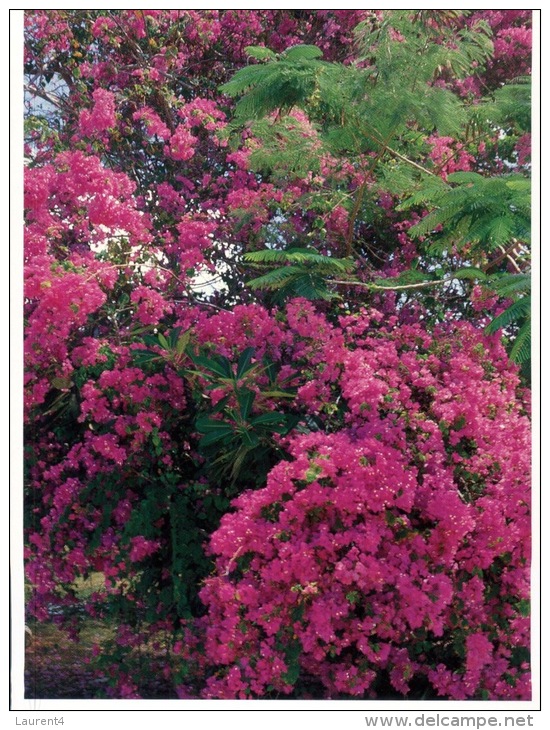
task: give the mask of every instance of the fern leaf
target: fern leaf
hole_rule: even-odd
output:
[[[244,255],[244,260],[247,262],[257,264],[284,263],[288,261],[288,252],[274,249],[266,249],[258,251],[249,252]]]
[[[520,364],[527,363],[531,358],[531,323],[529,316],[520,329],[516,336],[512,347],[510,351],[510,357],[512,361]]]
[[[317,46],[311,45],[295,45],[285,50],[282,55],[287,60],[292,61],[309,60],[322,57],[323,53]]]
[[[514,302],[503,312],[492,320],[490,324],[486,327],[486,331],[488,334],[492,334],[518,321],[523,317],[529,316],[531,308],[531,296],[526,296]]]
[[[322,255],[313,250],[292,248],[284,251],[269,249],[247,253],[244,257],[245,261],[255,264],[288,263],[308,265],[320,271],[336,273],[348,272],[354,269],[355,265],[352,259],[340,259]]]
[[[262,46],[249,46],[244,49],[247,54],[251,57],[257,60],[276,60],[277,54],[270,49]]]
[[[529,294],[531,287],[531,276],[528,274],[506,274],[492,277],[487,280],[486,284],[501,297],[508,297],[518,293]]]
[[[482,280],[486,279],[486,274],[482,270],[475,267],[464,267],[453,272],[453,277],[457,279],[478,280]]]
[[[415,206],[430,203],[435,205],[449,189],[447,185],[439,178],[431,178],[428,180],[422,180],[423,184],[421,188],[412,194],[397,207],[397,211],[405,211]]]
[[[330,291],[327,287],[325,281],[317,277],[313,277],[307,274],[303,274],[292,281],[292,286],[288,293],[294,296],[302,297],[310,300],[314,300],[318,299],[327,300],[333,299],[339,296],[335,293]]]
[[[254,279],[247,282],[247,286],[258,289],[264,289],[271,290],[280,288],[295,277],[303,274],[303,268],[296,266],[287,266],[275,269],[260,277]]]
[[[408,230],[409,232],[416,237],[428,234],[440,225],[447,223],[455,215],[464,210],[463,201],[459,200],[453,201],[449,201],[440,208],[430,213]]]
[[[478,173],[466,171],[461,171],[452,173],[447,176],[447,181],[451,183],[479,183],[484,180],[483,176]]]

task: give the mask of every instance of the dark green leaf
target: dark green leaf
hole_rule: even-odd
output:
[[[213,359],[198,355],[192,355],[191,358],[196,365],[224,378],[232,378],[233,376],[231,365],[228,359],[224,357]]]
[[[257,426],[260,425],[268,425],[280,423],[285,417],[285,415],[281,413],[265,413],[251,419],[250,421],[251,425]]]
[[[234,432],[233,428],[226,426],[215,431],[208,433],[200,439],[199,446],[202,448],[206,447],[218,442],[234,436]]]
[[[203,433],[207,433],[211,431],[219,430],[221,428],[232,430],[232,425],[219,420],[213,419],[206,417],[199,417],[196,421],[196,427],[199,432]]]
[[[238,400],[240,411],[241,416],[243,420],[247,420],[250,414],[254,400],[256,395],[253,391],[247,390],[241,390],[238,395]]]
[[[250,347],[244,350],[241,354],[238,360],[236,378],[238,380],[242,378],[250,368],[250,362],[252,357],[254,353],[254,348]]]
[[[171,349],[168,341],[165,336],[161,333],[159,333],[158,336],[158,341],[162,347],[163,349],[167,350]]]

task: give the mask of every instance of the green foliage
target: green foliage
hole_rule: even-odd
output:
[[[410,131],[422,129],[425,134],[435,129],[440,134],[459,134],[469,121],[469,111],[461,99],[449,89],[432,83],[447,70],[460,79],[483,66],[492,51],[489,28],[481,22],[456,34],[441,27],[438,42],[421,14],[411,20],[411,11],[395,11],[374,28],[368,21],[357,27],[357,41],[360,51],[357,64],[344,65],[320,61],[321,50],[313,46],[295,46],[278,55],[259,48],[247,48],[250,55],[264,62],[241,69],[220,89],[226,94],[240,98],[236,108],[236,126],[278,112],[270,124],[252,125],[253,132],[262,140],[262,152],[255,157],[261,168],[287,163],[284,144],[274,145],[274,139],[293,141],[296,122],[288,113],[294,106],[304,110],[318,135],[309,135],[310,153],[306,158],[319,157],[323,152],[350,157],[371,152],[381,154],[418,155],[417,141]],[[302,137],[300,146],[303,153],[308,141]],[[282,151],[284,160],[276,160]]]
[[[304,102],[315,90],[319,73],[330,66],[317,59],[323,54],[316,46],[293,46],[280,55],[274,54],[263,48],[249,47],[247,50],[252,57],[266,59],[266,63],[248,66],[239,70],[230,81],[220,87],[221,92],[231,97],[242,96],[236,107],[236,119],[247,120],[261,117],[276,109],[289,109]]]
[[[519,174],[485,177],[475,172],[458,172],[448,176],[448,186],[433,185],[411,196],[401,205],[401,209],[408,209],[421,203],[433,209],[409,231],[417,237],[426,237],[426,248],[429,253],[441,255],[452,250],[464,251],[473,260],[487,266],[491,252],[501,252],[504,262],[510,257],[509,251],[517,246],[528,254],[530,242],[531,212],[530,180]],[[530,273],[498,274],[488,277],[478,269],[471,269],[471,278],[477,278],[501,297],[512,297],[516,300],[487,327],[488,334],[513,325],[510,356],[513,361],[523,364],[529,363],[531,334],[530,313]]]
[[[503,312],[493,319],[486,329],[487,333],[494,333],[501,329],[512,331],[513,335],[511,339],[510,356],[512,360],[522,365],[528,363],[531,357],[531,280],[529,274],[504,274],[506,275],[492,277],[487,283],[490,288],[501,297],[515,299]]]
[[[529,180],[520,173],[486,176],[476,172],[454,172],[445,181],[418,159],[426,156],[425,139],[431,130],[460,139],[481,128],[494,135],[496,129],[515,139],[530,128],[530,85],[527,79],[517,79],[472,108],[446,85],[432,83],[447,74],[459,80],[482,68],[493,51],[490,28],[482,21],[456,32],[450,28],[465,11],[439,11],[436,17],[428,11],[394,11],[377,24],[366,21],[357,27],[358,64],[346,66],[320,61],[321,51],[313,46],[296,46],[279,55],[253,46],[247,52],[260,63],[242,69],[221,90],[239,99],[235,125],[255,120],[251,129],[261,142],[250,161],[258,170],[273,173],[303,175],[306,170],[317,174],[323,154],[354,162],[367,153],[373,157],[367,172],[378,176],[378,187],[405,197],[398,211],[428,208],[428,212],[409,232],[424,242],[424,252],[439,262],[429,275],[416,268],[393,279],[377,279],[373,288],[410,287],[420,289],[452,280],[483,280],[490,256],[516,242],[529,247],[531,204]],[[295,249],[248,253],[244,259],[255,266],[273,266],[269,271],[249,282],[251,287],[276,293],[275,302],[291,296],[329,300],[337,296],[330,281],[354,269],[347,261]],[[528,299],[509,310],[507,324],[523,317],[510,355],[520,363],[528,355]],[[451,251],[464,253],[464,266],[446,273],[443,260]],[[366,206],[363,188],[359,188],[355,202],[346,202],[352,222]],[[303,109],[311,126],[307,128],[291,114],[292,107]],[[500,328],[505,319],[501,315],[490,331]],[[346,247],[351,254],[351,240]]]
[[[471,255],[478,258],[482,255],[493,251],[500,246],[506,246],[513,240],[528,241],[530,237],[530,181],[519,174],[487,177],[471,172],[458,172],[448,176],[449,187],[435,186],[423,191],[424,203],[432,208],[431,212],[409,230],[416,237],[428,236],[428,251],[442,253],[454,247],[461,250],[467,247]],[[418,194],[401,203],[400,209],[405,210],[417,204]],[[442,226],[441,233],[435,230]]]
[[[190,343],[192,334],[191,329],[182,333],[181,328],[178,327],[171,330],[167,335],[160,333],[153,335],[147,335],[143,336],[143,342],[150,347],[156,349],[134,349],[132,352],[134,362],[138,367],[143,367],[149,364],[167,362],[178,368],[184,360],[186,350]]]
[[[181,333],[181,328],[176,328],[165,334],[145,335],[142,340],[153,349],[137,349],[133,351],[134,364],[147,371],[167,365],[175,367],[194,397],[193,428],[200,436],[197,443],[198,452],[204,457],[202,471],[213,484],[222,486],[225,494],[235,494],[240,490],[236,485],[243,475],[254,474],[261,480],[271,464],[276,449],[272,434],[285,435],[298,424],[299,416],[275,411],[257,412],[257,397],[284,400],[293,399],[294,391],[279,387],[277,380],[278,370],[268,358],[261,362],[254,361],[254,348],[248,347],[240,354],[235,362],[224,356],[211,353],[195,352],[192,342],[192,330]],[[209,392],[222,388],[226,394],[214,404],[210,401]],[[266,385],[265,390],[258,392],[258,379],[263,377]],[[157,437],[156,448],[160,449],[160,441]]]
[[[376,57],[376,70],[381,82],[396,84],[396,78],[406,78],[413,82],[429,82],[444,69],[449,69],[456,78],[464,78],[469,75],[474,64],[483,66],[493,51],[490,28],[484,21],[478,21],[472,28],[464,27],[456,33],[456,20],[461,16],[467,15],[469,11],[438,11],[430,16],[430,11],[418,11],[414,15],[408,10],[398,10],[384,16],[382,22],[373,27],[367,20],[359,25],[356,30],[363,60]],[[414,66],[409,62],[414,58],[418,61]]]
[[[205,393],[222,388],[226,394],[214,405],[202,398],[201,411],[195,421],[195,428],[200,435],[198,450],[205,460],[203,470],[210,482],[222,486],[224,493],[232,495],[238,492],[240,481],[244,479],[247,487],[258,478],[260,484],[276,455],[281,456],[273,438],[274,434],[285,435],[299,423],[298,415],[272,410],[258,412],[258,399],[292,400],[295,394],[290,390],[280,388],[277,379],[278,369],[265,357],[263,362],[254,361],[254,349],[250,347],[241,352],[235,364],[224,356],[188,354],[196,369],[186,368],[186,374],[206,380]],[[263,377],[265,389],[258,389],[258,381]]]
[[[299,296],[308,299],[332,299],[338,296],[330,287],[331,277],[339,276],[352,272],[355,267],[354,262],[350,259],[339,259],[319,254],[313,249],[296,249],[292,248],[284,251],[272,249],[248,253],[244,257],[246,261],[258,267],[280,264],[284,265],[272,269],[267,273],[248,282],[248,286],[254,288],[275,291],[279,300],[294,296]]]
[[[531,93],[531,77],[516,78],[513,83],[506,84],[494,92],[493,96],[484,102],[477,111],[479,120],[484,123],[488,122],[495,127],[508,130],[519,135],[530,132],[531,128],[531,110],[532,106]]]

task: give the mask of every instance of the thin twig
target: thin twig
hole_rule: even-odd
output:
[[[402,290],[426,288],[436,286],[443,285],[458,278],[454,276],[450,276],[440,280],[421,282],[412,284],[388,286],[383,286],[367,282],[336,280],[331,280],[331,283],[339,285],[349,285],[360,286],[372,290],[390,291],[397,290]]]

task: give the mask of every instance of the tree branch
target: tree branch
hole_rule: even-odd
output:
[[[443,279],[402,285],[386,286],[365,282],[355,281],[331,280],[331,283],[339,285],[348,285],[359,286],[370,290],[381,291],[391,291],[398,290],[419,289],[442,285],[454,280],[458,280],[458,277],[450,276]]]

